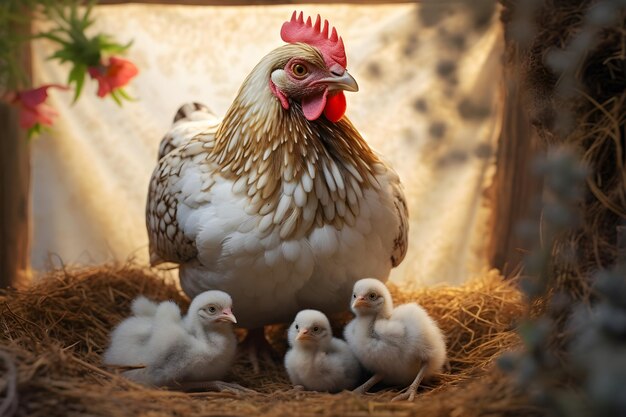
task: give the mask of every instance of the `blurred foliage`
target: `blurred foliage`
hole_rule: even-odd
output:
[[[2,93],[31,87],[30,80],[24,70],[25,56],[25,43],[31,40],[33,36],[30,32],[30,22],[34,19],[49,19],[54,11],[68,7],[75,8],[81,3],[77,0],[1,0],[0,5],[0,89]]]
[[[86,31],[94,22],[91,16],[93,2],[90,2],[81,14],[75,4],[69,7],[57,4],[43,9],[47,16],[56,23],[56,27],[47,32],[34,35],[46,39],[58,44],[59,49],[50,57],[63,63],[69,62],[72,66],[68,78],[68,84],[75,86],[75,93],[74,100],[77,100],[81,93],[85,77],[89,68],[100,66],[105,54],[112,55],[123,53],[131,44],[122,45],[116,42],[109,36],[105,34],[98,34],[91,37],[87,36]]]
[[[597,165],[614,163],[609,160],[593,162],[593,166],[581,162],[586,149],[561,146],[549,148],[545,158],[535,163],[533,172],[543,179],[544,191],[535,208],[540,214],[539,224],[530,222],[520,225],[519,230],[532,244],[524,263],[524,274],[519,280],[528,302],[528,312],[518,328],[524,345],[523,351],[503,355],[499,361],[501,368],[513,374],[519,384],[549,415],[568,417],[626,416],[626,260],[624,254],[624,237],[615,239],[619,254],[611,266],[593,271],[561,268],[569,263],[575,266],[580,249],[571,237],[585,219],[582,215],[590,199],[596,198],[588,189],[588,183],[602,167]],[[609,26],[623,32],[626,13],[626,0],[602,0],[583,2],[561,2],[573,10],[586,6],[576,28],[562,27],[562,44],[553,46],[545,56],[545,64],[554,78],[555,88],[551,95],[544,93],[548,100],[563,104],[574,98],[589,97],[581,81],[583,64],[598,44],[600,33]],[[537,15],[545,10],[544,0],[506,1],[513,6],[513,16],[508,28],[508,34],[520,49],[529,48],[538,29]],[[556,106],[552,134],[565,139],[583,123],[574,106]],[[568,287],[560,274],[587,274],[578,278],[585,289]],[[615,222],[612,226],[618,235],[626,229]],[[575,22],[575,18],[564,16],[562,22]],[[624,157],[621,149],[615,149],[617,159]],[[593,136],[583,143],[590,147],[593,143]],[[623,124],[616,131],[624,133]],[[569,239],[571,245],[561,244]]]
[[[106,34],[89,35],[88,32],[93,23],[91,14],[95,1],[67,0],[0,0],[0,96],[6,101],[21,108],[20,126],[29,131],[29,136],[40,133],[44,127],[52,125],[52,118],[57,113],[45,104],[48,92],[43,92],[43,100],[28,99],[36,96],[42,91],[40,86],[33,86],[28,74],[24,70],[27,66],[27,43],[34,39],[46,39],[56,44],[56,51],[48,58],[70,66],[67,84],[74,89],[74,102],[80,97],[87,74],[99,83],[98,96],[103,97],[108,94],[120,105],[121,99],[131,99],[122,89],[138,72],[135,66],[129,61],[117,58],[117,63],[109,61],[117,54],[123,53],[131,44],[119,44]],[[37,20],[50,22],[43,31],[33,34],[31,22]]]

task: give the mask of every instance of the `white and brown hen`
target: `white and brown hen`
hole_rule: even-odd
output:
[[[146,216],[152,263],[173,262],[180,265],[179,274],[182,288],[191,297],[210,288],[229,292],[238,308],[237,315],[240,325],[249,329],[261,329],[267,324],[287,321],[302,309],[310,308],[329,313],[345,309],[344,300],[350,295],[354,282],[367,275],[386,281],[392,268],[403,260],[407,246],[407,211],[403,190],[397,175],[368,145],[345,115],[346,103],[343,91],[358,91],[357,83],[346,69],[346,57],[342,39],[318,16],[315,23],[294,12],[293,18],[282,26],[281,35],[286,44],[268,53],[249,74],[223,119],[204,113],[198,105],[187,106],[192,117],[179,117],[161,145],[160,159],[151,179]]]

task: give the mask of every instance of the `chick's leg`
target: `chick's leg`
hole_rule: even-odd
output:
[[[422,381],[425,371],[427,367],[427,363],[424,363],[420,369],[416,377],[411,385],[407,388],[405,392],[398,395],[394,397],[391,401],[399,401],[404,400],[413,401],[415,397],[417,389]]]
[[[353,392],[360,394],[364,394],[366,392],[379,382],[383,380],[382,376],[378,374],[375,374],[363,384],[360,386],[354,389]]]
[[[265,337],[264,328],[258,328],[256,329],[250,329],[241,344],[241,350],[247,354],[249,360],[252,365],[255,374],[259,374],[260,370],[259,361],[259,354],[266,363],[273,363],[271,355],[273,349]]]

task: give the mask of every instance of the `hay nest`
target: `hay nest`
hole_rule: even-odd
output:
[[[492,271],[462,287],[445,287],[408,292],[392,286],[392,293],[396,302],[418,301],[438,321],[448,338],[451,372],[441,375],[422,388],[415,403],[389,403],[395,392],[387,388],[365,397],[346,392],[337,394],[293,392],[281,366],[266,366],[259,375],[254,375],[244,359],[236,363],[229,379],[256,390],[257,394],[241,396],[225,393],[184,393],[143,387],[124,379],[114,370],[101,366],[101,354],[106,346],[110,330],[128,314],[131,300],[140,294],[159,300],[173,299],[185,308],[189,302],[173,283],[164,281],[149,270],[127,265],[52,272],[36,284],[22,290],[11,290],[0,293],[0,368],[5,376],[0,381],[1,398],[5,413],[16,411],[16,416],[150,416],[228,416],[243,415],[284,416],[294,415],[349,416],[383,415],[404,416],[423,414],[434,416],[530,415],[538,414],[495,366],[494,359],[504,351],[515,348],[520,342],[514,330],[515,323],[523,313],[524,305],[517,289]],[[268,331],[269,340],[281,350],[285,345],[285,326],[275,326]],[[333,319],[338,332],[348,317],[343,315]]]

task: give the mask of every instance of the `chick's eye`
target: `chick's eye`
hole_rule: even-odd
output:
[[[351,295],[354,297],[352,298],[356,298],[356,294]]]
[[[377,297],[376,293],[373,293],[373,292],[369,294],[369,298],[372,300],[375,300]]]
[[[304,77],[308,72],[307,68],[304,65],[300,64],[294,64],[292,67],[292,71],[295,76],[298,77]]]
[[[216,312],[216,308],[214,306],[210,306],[209,308],[208,306],[208,311],[212,314],[214,314]]]
[[[299,330],[299,325],[296,324],[295,327],[296,330]]]
[[[315,326],[313,329],[314,332],[318,332],[320,330],[318,326]]]

